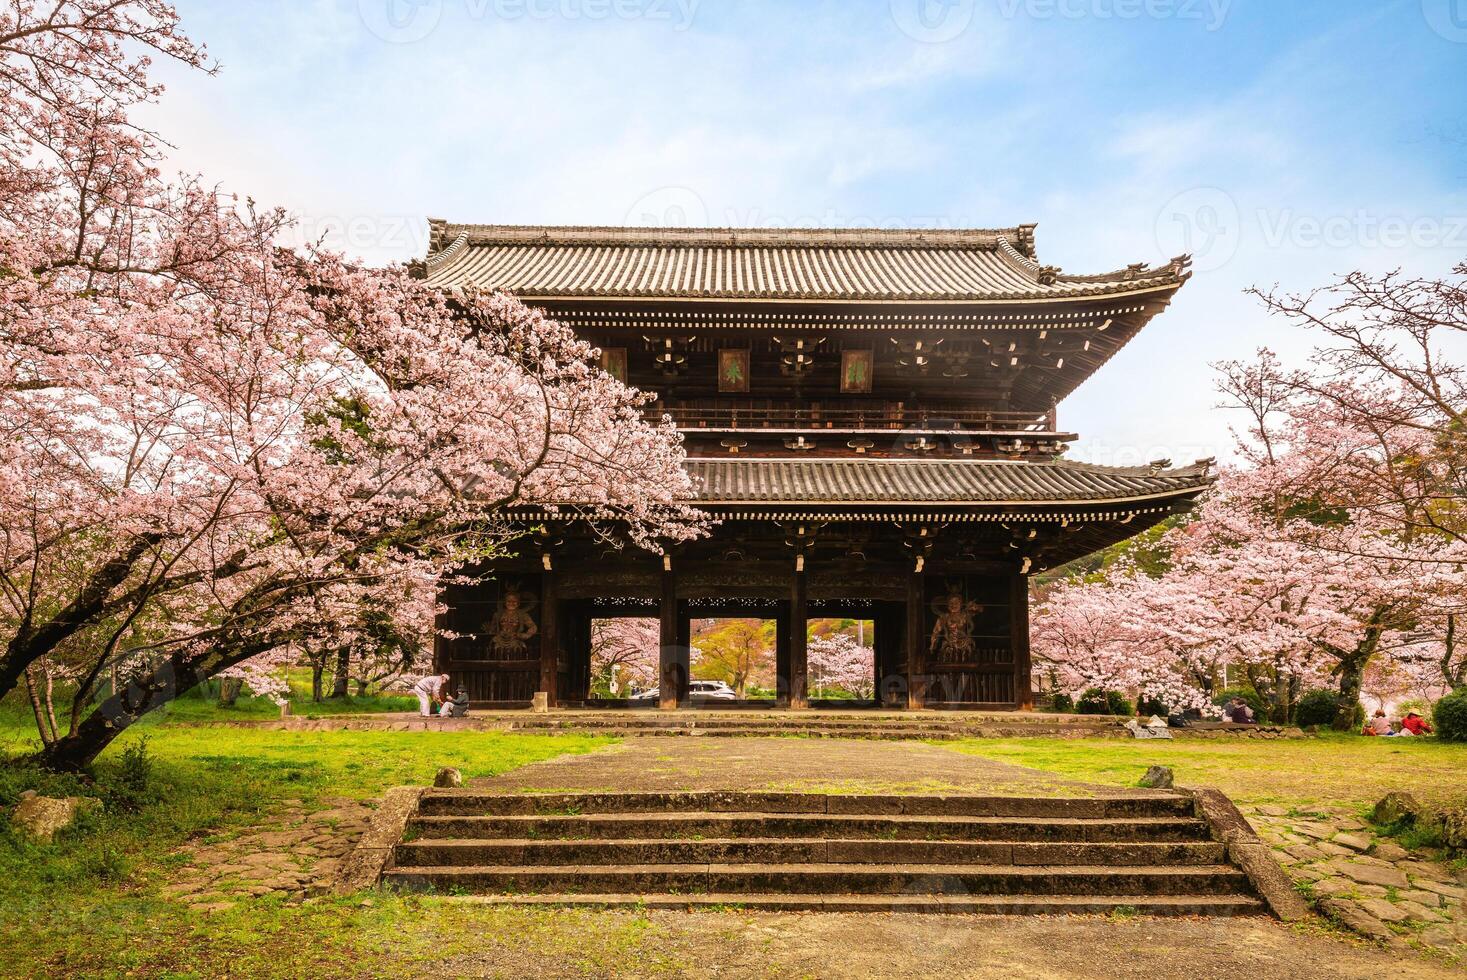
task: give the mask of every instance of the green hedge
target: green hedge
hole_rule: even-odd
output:
[[[1338,713],[1339,699],[1337,692],[1327,689],[1314,689],[1305,693],[1300,699],[1296,708],[1295,721],[1300,727],[1317,726],[1330,726]]]
[[[1433,711],[1433,722],[1437,735],[1444,740],[1467,742],[1467,686],[1456,690],[1437,701]]]

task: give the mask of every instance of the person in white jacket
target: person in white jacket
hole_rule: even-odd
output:
[[[448,674],[426,676],[419,680],[411,690],[419,699],[420,715],[426,717],[431,717],[433,713],[433,704],[442,702],[450,679]]]

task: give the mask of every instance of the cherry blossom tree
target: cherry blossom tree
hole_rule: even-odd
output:
[[[445,296],[397,269],[363,270],[332,254],[286,252],[273,244],[287,219],[224,196],[197,178],[162,179],[155,138],[131,124],[128,109],[159,94],[147,78],[148,51],[205,68],[204,54],[179,34],[172,8],[149,0],[78,0],[53,4],[11,3],[0,16],[0,442],[0,636],[0,696],[41,663],[63,663],[75,692],[68,731],[48,741],[42,759],[55,767],[84,766],[132,721],[200,681],[309,640],[339,649],[372,642],[370,609],[389,617],[404,636],[431,630],[436,582],[461,564],[493,554],[516,534],[504,511],[532,503],[646,547],[697,535],[703,518],[682,504],[690,489],[674,427],[641,421],[646,398],[593,367],[594,351],[565,328],[508,297],[467,291]]]
[[[874,650],[869,646],[863,645],[847,632],[833,632],[825,635],[810,638],[807,644],[807,665],[812,689],[819,697],[833,688],[843,690],[859,700],[872,699],[875,689]]]
[[[591,667],[593,682],[603,687],[613,698],[632,688],[647,690],[658,684],[661,639],[659,620],[647,618],[615,618],[594,620],[592,624]]]

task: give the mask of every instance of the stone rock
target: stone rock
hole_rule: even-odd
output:
[[[1174,784],[1174,773],[1170,767],[1155,765],[1149,767],[1138,784],[1143,788],[1166,789],[1172,788]]]
[[[1318,840],[1325,840],[1332,836],[1335,832],[1334,828],[1325,824],[1307,821],[1295,822],[1292,828],[1296,833]]]
[[[1388,923],[1404,923],[1410,918],[1409,911],[1384,899],[1374,898],[1361,899],[1357,904],[1366,912],[1378,920]]]
[[[1406,821],[1414,821],[1421,811],[1421,805],[1411,794],[1403,792],[1391,792],[1376,803],[1371,818],[1378,824],[1388,825]]]
[[[19,796],[20,801],[26,800],[34,798],[38,795],[37,791],[29,789],[21,792]]]
[[[1327,841],[1318,841],[1316,845],[1320,851],[1326,854],[1339,857],[1349,857],[1354,856],[1357,852],[1343,846]]]
[[[1372,865],[1341,862],[1334,862],[1332,866],[1338,873],[1358,883],[1388,887],[1405,888],[1409,886],[1409,882],[1405,874],[1397,870]]]
[[[1399,861],[1397,866],[1403,871],[1415,877],[1420,877],[1441,882],[1449,882],[1452,876],[1443,867],[1424,861],[1413,861]]]
[[[1323,898],[1334,898],[1352,893],[1354,889],[1352,884],[1337,878],[1328,878],[1317,882],[1313,886],[1314,893]]]
[[[1370,849],[1372,842],[1369,838],[1347,833],[1340,833],[1331,838],[1331,842],[1347,848],[1353,851],[1363,853]]]
[[[1394,935],[1386,925],[1360,907],[1357,903],[1336,899],[1328,899],[1320,905],[1326,913],[1357,933],[1376,939],[1390,939]]]
[[[1413,882],[1414,888],[1437,894],[1446,898],[1462,899],[1467,891],[1462,887],[1428,879],[1422,878]]]
[[[1285,853],[1295,862],[1309,862],[1323,859],[1326,855],[1316,847],[1306,844],[1302,844],[1283,849]]]
[[[1430,947],[1442,950],[1448,950],[1462,942],[1449,926],[1439,925],[1424,930],[1420,935],[1421,942]]]
[[[1256,808],[1258,813],[1271,817],[1282,817],[1287,815],[1288,811],[1283,807],[1272,805],[1263,805]]]
[[[56,833],[72,825],[79,814],[93,812],[101,807],[101,802],[93,798],[75,797],[55,798],[34,795],[21,799],[10,817],[13,825],[38,840],[47,843],[52,843]]]
[[[1405,849],[1396,844],[1389,842],[1381,842],[1376,844],[1374,848],[1370,853],[1374,856],[1387,861],[1393,862],[1409,858],[1409,853]]]
[[[450,767],[444,767],[437,772],[434,782],[435,788],[457,788],[462,786],[462,774],[458,769]]]
[[[1430,891],[1417,889],[1400,890],[1397,895],[1399,900],[1407,902],[1414,902],[1429,908],[1436,908],[1442,905],[1443,899],[1441,895]]]
[[[1439,913],[1432,910],[1417,902],[1406,900],[1402,900],[1397,903],[1397,907],[1405,913],[1409,921],[1433,924],[1442,923],[1446,921]]]

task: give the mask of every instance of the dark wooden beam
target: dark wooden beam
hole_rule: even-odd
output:
[[[547,695],[547,703],[551,708],[557,704],[559,669],[559,637],[560,613],[555,571],[546,569],[542,574],[541,617],[540,638],[541,642],[540,675],[539,690]]]
[[[1011,639],[1014,655],[1014,699],[1019,710],[1028,711],[1033,710],[1034,702],[1033,695],[1029,613],[1029,580],[1027,575],[1015,573],[1011,581],[1010,613],[1011,619]]]
[[[907,707],[913,709],[923,708],[925,700],[925,686],[923,677],[925,669],[925,625],[923,575],[914,570],[908,574],[905,622],[905,665],[907,681]]]
[[[802,569],[797,568],[792,577],[789,628],[788,674],[784,679],[788,694],[782,706],[796,710],[809,708],[808,691],[808,611],[807,576]]]
[[[670,566],[665,566],[661,576],[660,605],[660,638],[659,707],[664,710],[674,710],[686,703],[689,689],[689,649],[679,644],[680,627],[675,575]]]

